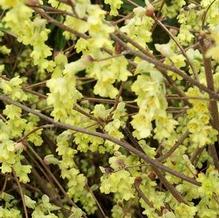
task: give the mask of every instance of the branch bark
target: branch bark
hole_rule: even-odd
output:
[[[211,58],[206,57],[206,53],[208,49],[209,40],[205,38],[201,38],[200,41],[200,45],[202,52],[204,65],[207,87],[211,90],[215,92],[214,84],[213,75],[212,71]],[[219,119],[217,102],[215,101],[210,101],[209,104],[209,109],[211,116],[212,121],[212,125],[218,132],[219,134]],[[215,167],[219,170],[219,160],[217,154],[217,149],[216,151],[215,145],[211,144],[210,146],[209,144],[209,152],[213,159]],[[219,135],[217,135],[218,143],[219,141]]]
[[[57,127],[64,129],[70,129],[74,131],[79,132],[98,137],[108,140],[114,143],[119,145],[127,150],[132,153],[136,155],[147,163],[148,163],[154,167],[169,173],[175,176],[193,184],[197,186],[198,186],[202,185],[194,179],[176,171],[164,165],[163,165],[158,161],[150,158],[145,154],[142,152],[138,150],[128,143],[124,141],[121,141],[107,134],[99,132],[91,131],[84,128],[79,127],[54,121],[55,120],[43,114],[36,110],[30,108],[20,103],[15,101],[4,95],[0,95],[0,100],[16,106],[19,107],[25,111],[33,114],[50,123]]]
[[[183,78],[184,80],[193,85],[197,87],[202,91],[206,92],[207,93],[216,100],[219,100],[219,94],[213,91],[204,85],[195,80],[181,70],[173,66],[168,65],[163,63],[156,59],[146,55],[142,52],[142,48],[144,51],[144,47],[143,49],[139,44],[138,47],[139,51],[134,50],[129,47],[123,40],[114,34],[111,34],[111,38],[114,40],[119,42],[123,47],[129,51],[129,53],[142,59],[149,62],[150,63],[154,64],[155,68],[156,68],[160,71],[166,72],[167,71],[171,71],[177,74]],[[137,47],[135,42],[135,46],[133,42],[133,46]]]

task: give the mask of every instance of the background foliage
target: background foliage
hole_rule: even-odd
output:
[[[102,217],[123,218],[139,217],[188,218],[192,217],[215,218],[219,217],[219,176],[218,143],[219,119],[218,115],[219,83],[219,0],[157,0],[149,2],[148,0],[38,0],[0,0],[0,162],[0,218],[24,218]]]

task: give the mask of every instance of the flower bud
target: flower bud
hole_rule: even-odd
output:
[[[148,176],[153,182],[156,178],[156,175],[152,170],[148,175]]]

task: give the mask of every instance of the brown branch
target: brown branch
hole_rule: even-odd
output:
[[[96,102],[100,103],[113,104],[115,103],[115,100],[111,99],[101,98],[88,97],[84,97],[78,101],[82,102],[83,101]],[[133,101],[120,101],[118,102],[123,102],[127,105],[126,106],[131,108],[138,109],[138,106],[130,104],[132,103],[136,103]]]
[[[0,115],[0,119],[4,120],[2,121],[5,122],[8,120],[1,114]]]
[[[193,85],[198,87],[201,91],[203,91],[207,93],[212,97],[218,100],[219,98],[219,94],[206,87],[206,86],[191,78],[191,77],[181,70],[173,66],[165,64],[156,59],[146,55],[141,51],[137,51],[130,48],[124,41],[114,34],[111,34],[111,38],[116,41],[120,43],[123,47],[127,49],[130,53],[131,54],[151,63],[154,64],[157,69],[164,72],[169,71],[171,71],[177,74],[187,81],[189,83]],[[143,49],[145,49],[141,47],[142,46],[139,46]]]
[[[173,66],[168,65],[164,64],[156,59],[149,56],[144,55],[144,52],[135,51],[133,50],[128,46],[127,46],[125,42],[124,42],[114,34],[110,34],[112,39],[119,42],[123,47],[130,51],[130,53],[143,59],[155,65],[155,67],[161,71],[165,71],[167,70],[172,71],[179,75],[183,78],[188,82],[198,87],[199,89],[208,93],[213,97],[217,99],[219,99],[219,94],[216,93],[211,90],[210,90],[205,86],[197,81],[193,79],[185,73],[179,69]],[[48,22],[52,23],[60,28],[73,34],[79,37],[86,39],[87,39],[90,37],[85,34],[78,32],[73,29],[68,27],[57,21],[48,15],[47,16],[46,12],[40,9],[37,8],[34,10],[41,14],[41,16],[45,18]],[[111,53],[109,50],[108,52],[111,54]],[[147,55],[149,55],[149,54],[147,51]],[[144,47],[143,50],[145,50]],[[139,45],[138,48],[139,50]]]
[[[38,188],[31,185],[27,183],[25,184],[23,184],[26,188],[30,190],[38,193],[42,195],[43,194],[42,191]]]
[[[74,0],[67,0],[67,3],[71,6],[72,10],[76,17],[77,18],[79,18],[79,16],[76,11],[75,8],[75,4]]]
[[[165,0],[162,0],[161,5],[157,14],[158,18],[161,14],[161,12],[165,4]]]
[[[202,21],[202,29],[204,29],[205,24],[207,16],[207,14],[210,8],[217,0],[213,0],[209,5],[204,13]]]
[[[144,201],[149,207],[154,208],[154,206],[152,202],[148,199],[140,188],[141,180],[143,180],[139,177],[138,177],[136,178],[135,179],[134,184],[135,188],[138,193],[139,197],[141,197]]]
[[[205,97],[200,97],[196,96],[198,97],[189,96],[185,96],[181,97],[183,96],[171,95],[166,95],[166,98],[169,99],[174,99],[178,100],[183,99],[191,99],[200,100],[207,101],[211,101],[213,100]]]
[[[49,186],[47,182],[47,181],[39,175],[37,170],[32,166],[31,172],[34,177],[35,180],[37,184],[45,194],[49,196],[50,200],[56,205],[60,207],[61,207],[63,215],[66,217],[69,217],[72,212],[67,209],[63,207],[63,204],[60,197],[57,192],[55,188],[49,184]],[[87,218],[86,214],[83,214],[83,217],[86,218]],[[24,161],[28,164],[31,164],[26,160]]]
[[[29,89],[37,87],[46,85],[47,81],[47,80],[43,81],[40,81],[40,82],[29,85],[28,85],[23,88]]]
[[[131,0],[126,0],[127,2],[136,7],[139,7],[140,5]]]
[[[168,74],[163,71],[161,71],[162,74],[166,79],[172,88],[177,92],[179,96],[183,98],[183,100],[184,104],[189,106],[190,108],[192,105],[187,99],[187,97],[183,91],[178,88],[175,84],[173,80],[169,75],[168,77]]]
[[[52,124],[46,124],[35,128],[19,139],[16,143],[18,143],[24,140],[29,136],[35,132],[41,129],[46,128],[54,127],[54,125]]]
[[[174,153],[175,150],[182,144],[185,139],[189,134],[189,131],[186,131],[185,133],[181,135],[181,136],[176,143],[172,146],[170,150],[163,155],[156,159],[159,161],[162,162],[165,160]]]
[[[32,162],[31,166],[33,166],[34,163],[38,169],[38,171],[42,173],[45,178],[50,184],[54,185],[53,181],[52,180],[47,173],[43,168],[33,156],[33,154],[28,150],[26,149],[24,150],[29,158]],[[25,149],[27,146],[28,145],[25,145]],[[24,146],[24,142],[22,142],[23,144]],[[26,158],[27,160],[27,157]]]
[[[110,113],[106,119],[108,121],[110,121],[112,119],[114,111],[116,110],[118,105],[120,101],[119,98],[121,97],[123,89],[123,81],[120,86],[118,95],[117,95],[115,100],[114,103],[112,110],[111,109]]]
[[[161,171],[157,168],[153,166],[151,166],[153,170],[159,178],[161,183],[166,187],[166,189],[170,191],[170,192],[175,198],[178,202],[181,202],[186,203],[186,202],[183,198],[181,194],[176,190],[174,186],[170,183],[169,182],[165,177]],[[138,143],[136,139],[133,136],[127,127],[126,126],[125,131],[129,138],[132,142],[141,152],[145,154],[145,153],[141,147]]]
[[[88,39],[90,37],[86,35],[87,34],[81,33],[59,22],[47,14],[44,10],[37,8],[32,8],[38,13],[50,23],[51,23],[62,29],[71,33],[75,35],[84,39]]]
[[[22,89],[25,91],[37,96],[40,98],[45,99],[47,98],[47,96],[35,91],[28,88],[29,85],[28,84],[26,88],[26,86],[22,86]],[[5,80],[7,81],[11,80],[5,76],[0,76],[0,78]]]
[[[8,179],[8,175],[7,174],[3,176],[5,176],[5,177],[3,185],[0,191],[0,195],[5,191],[7,184]]]
[[[62,186],[53,174],[45,163],[42,159],[34,150],[29,144],[28,147],[28,148],[35,156],[44,168],[48,174],[53,180],[57,186],[64,195],[73,206],[77,207],[77,205],[70,199]]]
[[[108,218],[105,213],[103,208],[102,207],[100,203],[96,197],[92,190],[88,185],[88,183],[86,186],[91,194],[97,205],[98,210],[99,209],[101,216],[101,217]]]
[[[41,5],[26,5],[32,8],[40,8],[49,12],[60,13],[58,14],[67,15],[73,17],[77,17],[72,13],[70,13],[70,12],[55,8],[49,6]]]
[[[70,129],[74,131],[79,132],[90,135],[102,138],[106,140],[108,140],[114,143],[119,145],[127,150],[132,153],[133,153],[142,159],[147,163],[159,169],[167,172],[181,179],[191,183],[195,185],[200,186],[200,183],[195,180],[194,179],[176,171],[164,165],[163,165],[158,161],[150,158],[145,154],[142,152],[138,150],[128,143],[124,141],[122,141],[107,134],[99,132],[91,131],[87,129],[62,123],[61,122],[57,122],[53,119],[43,114],[36,110],[30,108],[18,102],[14,101],[8,97],[4,95],[0,95],[0,100],[1,100],[10,104],[12,104],[23,109],[25,111],[33,114],[50,123],[57,127],[65,129]]]
[[[175,198],[178,202],[187,204],[187,203],[183,198],[179,191],[177,191],[175,187],[168,181],[160,170],[153,167],[152,168],[159,178],[161,182],[166,188]]]
[[[76,104],[73,109],[78,112],[89,118],[97,123],[103,127],[104,125],[104,123],[100,120],[93,116],[92,115],[81,108],[80,105],[78,105]]]
[[[211,58],[206,57],[206,53],[208,49],[208,46],[209,40],[203,37],[203,38],[200,39],[200,47],[202,51],[203,58],[204,64],[205,74],[206,78],[207,86],[210,90],[215,91],[214,86],[213,74],[212,71]],[[215,101],[210,101],[209,104],[209,109],[211,116],[213,128],[217,129],[218,133],[219,131],[219,119],[217,102]],[[215,167],[219,170],[219,160],[217,155],[217,151],[214,145],[209,145],[209,151],[213,159]],[[219,135],[217,135],[218,143],[219,141]]]
[[[117,30],[117,32],[119,35],[120,36],[135,47],[140,51],[147,56],[152,57],[150,58],[154,58],[153,54],[149,53],[151,52],[145,48],[143,48],[140,44],[133,40],[124,33],[119,30]],[[126,48],[128,50],[133,50],[130,48],[125,44],[127,46],[123,47]],[[117,36],[113,34],[111,35],[113,39],[113,35],[114,36]],[[123,43],[120,44],[124,45]],[[114,39],[115,41],[116,39],[116,38]],[[118,41],[119,43],[121,42],[119,41]]]
[[[203,151],[204,151],[205,147],[199,147],[201,148],[197,148],[191,156],[190,160],[193,165],[196,166],[197,163],[200,156]]]
[[[25,200],[22,188],[18,179],[14,170],[13,169],[13,174],[19,190],[23,206],[25,217],[26,218],[28,218],[28,214],[27,209],[25,202]]]
[[[113,55],[105,58],[99,59],[94,59],[93,62],[100,62],[108,60],[115,58],[120,57],[124,55],[124,53],[120,53],[122,54]]]
[[[181,46],[177,40],[173,35],[160,20],[157,19],[156,16],[153,16],[154,19],[159,26],[163,28],[163,30],[165,30],[173,41],[174,41],[177,46],[180,50],[184,57],[186,58],[187,62],[190,66],[194,75],[194,77],[198,82],[198,76],[191,61],[187,55],[185,51],[182,46]]]
[[[45,170],[45,172],[42,168],[37,162],[37,161],[32,158],[34,157],[30,158],[35,162],[37,163],[37,167],[39,167],[47,180],[47,181],[45,179],[40,177],[38,173],[36,174],[37,171],[32,167],[32,172],[37,180],[41,187],[41,189],[43,185],[43,190],[56,204],[57,205],[63,207],[61,201],[59,201],[60,199],[60,197],[57,191],[54,186],[54,184],[49,177],[49,175],[58,187],[67,200],[68,203],[73,206],[77,208],[79,207],[72,201],[59,182],[50,170],[46,165],[40,156],[36,153],[32,147],[28,144],[28,147],[27,147],[34,155],[43,167]],[[47,182],[48,181],[50,185],[49,187],[51,187],[51,191],[46,184],[48,183]],[[31,154],[27,151],[26,151],[29,156],[31,157]],[[83,217],[86,217],[86,215],[84,212]],[[66,213],[66,211],[62,211],[65,213]],[[45,186],[46,189],[44,189]],[[65,209],[64,207],[63,210]],[[52,184],[52,188],[51,186]],[[39,179],[40,178],[42,179]],[[41,181],[38,181],[39,180]]]
[[[131,13],[130,13],[124,17],[118,20],[114,21],[112,21],[113,26],[114,25],[116,25],[128,19],[132,18],[134,14],[133,13],[132,11]]]

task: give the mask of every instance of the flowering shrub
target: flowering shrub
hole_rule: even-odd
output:
[[[134,0],[0,0],[0,161],[0,218],[29,218],[100,217],[125,218],[145,217],[182,218],[196,217],[205,218],[217,218],[219,214],[219,149],[218,145],[219,118],[218,111],[219,89],[219,1],[215,0],[156,0],[152,1]]]

